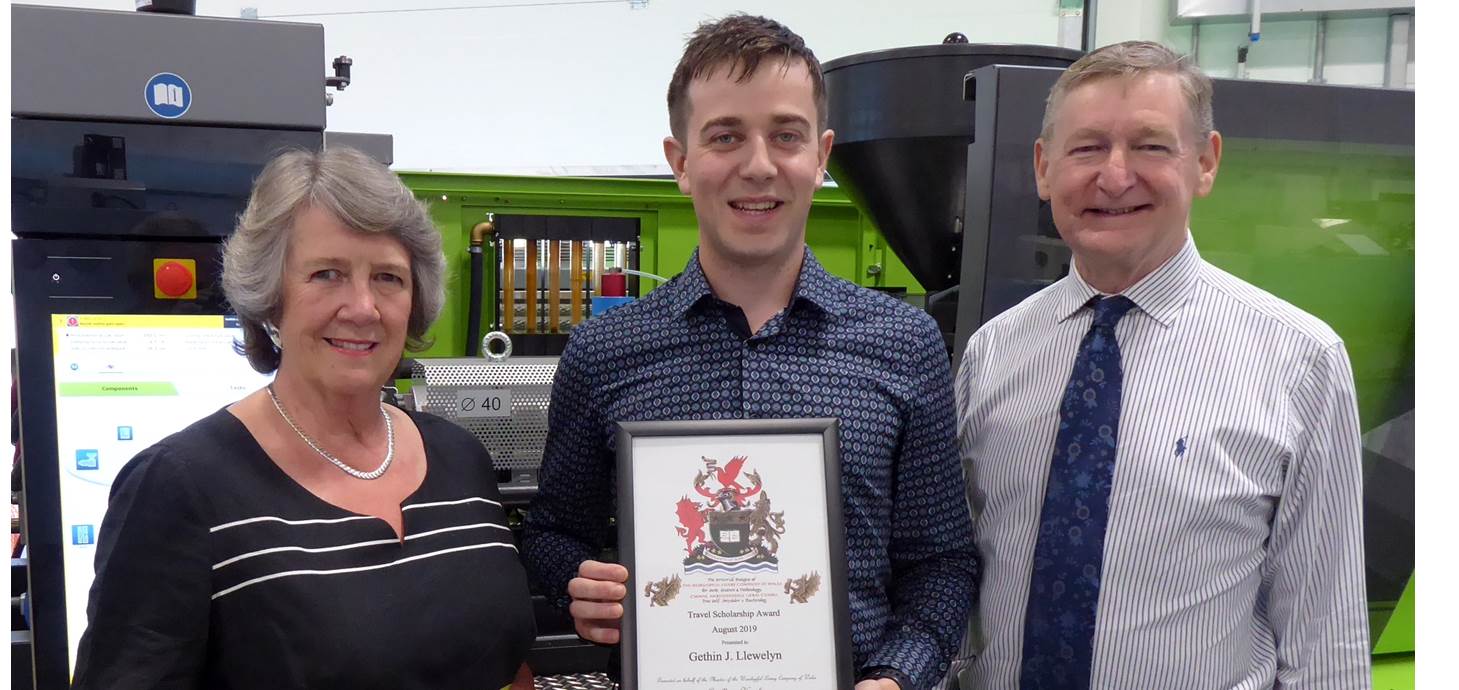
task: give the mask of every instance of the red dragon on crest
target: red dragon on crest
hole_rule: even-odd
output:
[[[676,505],[677,515],[681,524],[676,530],[680,537],[686,539],[686,551],[692,553],[696,541],[703,545],[709,542],[702,531],[706,523],[705,511],[695,502],[684,496]]]
[[[706,467],[706,471],[700,471],[696,477],[694,487],[697,493],[718,503],[721,510],[732,510],[744,507],[748,499],[761,491],[761,479],[757,472],[750,472],[745,475],[753,484],[747,488],[739,483],[739,474],[748,456],[735,456],[721,468],[717,460],[701,456]],[[721,486],[717,491],[711,491],[704,486],[711,477]]]

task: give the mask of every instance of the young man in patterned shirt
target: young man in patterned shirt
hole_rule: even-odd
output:
[[[693,199],[701,242],[682,274],[636,302],[584,323],[574,331],[556,372],[539,494],[527,519],[524,556],[533,574],[572,615],[581,637],[603,644],[617,643],[628,574],[624,566],[591,560],[602,550],[612,499],[615,422],[631,420],[838,417],[852,651],[858,690],[920,690],[944,677],[971,604],[976,572],[954,430],[950,368],[940,333],[925,312],[827,274],[804,243],[813,194],[821,185],[834,134],[826,128],[826,99],[819,63],[800,37],[767,18],[738,15],[702,25],[691,38],[672,79],[668,99],[672,133],[663,148],[682,192]]]

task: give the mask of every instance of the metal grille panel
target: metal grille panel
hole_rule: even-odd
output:
[[[541,464],[547,430],[547,411],[552,383],[558,363],[558,357],[514,357],[502,362],[471,358],[423,359],[415,362],[412,372],[413,391],[416,409],[449,419],[473,433],[491,452],[495,467],[508,470],[537,469]],[[505,389],[511,391],[511,409],[508,417],[471,418],[459,416],[456,404],[461,390]]]
[[[615,690],[617,686],[603,673],[592,673],[588,674],[574,674],[534,677],[534,683],[535,690]]]

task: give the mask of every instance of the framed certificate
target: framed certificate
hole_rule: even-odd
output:
[[[854,683],[850,646],[837,422],[833,419],[731,420],[620,423],[617,439],[619,553],[630,574],[622,630],[622,689],[627,690],[803,690],[850,689]]]

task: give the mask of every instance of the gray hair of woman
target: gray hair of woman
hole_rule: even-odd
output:
[[[269,162],[255,181],[247,207],[239,218],[233,235],[224,242],[222,284],[227,301],[242,323],[245,338],[239,349],[256,371],[269,374],[278,368],[282,354],[265,329],[265,324],[276,323],[282,314],[282,280],[290,237],[296,218],[308,208],[325,209],[350,228],[363,233],[383,233],[401,242],[410,257],[413,299],[407,324],[406,349],[416,351],[430,346],[424,335],[443,308],[446,267],[440,234],[431,222],[425,206],[388,168],[358,150],[347,147],[332,147],[318,151],[286,151]]]

